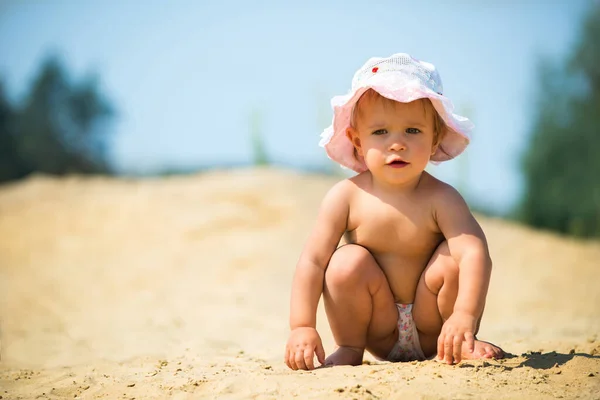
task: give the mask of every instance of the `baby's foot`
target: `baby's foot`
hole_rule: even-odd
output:
[[[327,357],[325,361],[324,366],[348,365],[356,366],[362,364],[364,350],[357,348],[340,346],[336,351]]]
[[[474,340],[474,350],[471,354],[468,349],[465,343],[463,341],[462,353],[461,355],[462,359],[478,359],[487,358],[500,359],[504,357],[504,353],[502,349],[488,342],[478,340]]]

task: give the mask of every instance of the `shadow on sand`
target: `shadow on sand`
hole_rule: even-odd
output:
[[[568,354],[553,352],[544,353],[538,352],[525,353],[520,356],[526,359],[517,367],[530,367],[536,369],[549,369],[554,367],[563,365],[575,358],[579,357],[597,360],[600,362],[600,355],[593,355],[586,353],[579,353],[571,352]]]
[[[519,356],[506,352],[504,360],[508,360],[520,358],[525,360],[515,365],[511,365],[510,361],[506,362],[499,359],[499,364],[483,361],[483,367],[493,367],[500,368],[504,370],[510,370],[516,368],[528,367],[539,370],[545,370],[556,367],[559,367],[576,358],[583,358],[597,360],[600,364],[600,355],[594,355],[586,353],[579,353],[571,352],[567,354],[554,352],[543,353],[539,352],[530,352],[522,354]],[[472,368],[477,366],[468,363],[460,364],[460,368]]]

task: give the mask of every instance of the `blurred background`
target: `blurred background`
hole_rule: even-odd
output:
[[[580,237],[600,236],[600,45],[600,5],[596,0],[542,1],[373,1],[145,1],[4,1],[0,2],[0,182],[20,180],[33,173],[144,176],[181,174],[211,169],[266,165],[343,176],[347,173],[329,161],[318,144],[320,132],[331,122],[330,97],[348,92],[353,73],[370,57],[405,52],[438,66],[447,94],[458,112],[471,118],[476,126],[472,143],[460,158],[429,169],[431,173],[456,186],[475,210]]]

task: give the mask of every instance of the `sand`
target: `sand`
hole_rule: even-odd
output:
[[[299,254],[313,222],[322,196],[337,178],[273,169],[251,169],[152,179],[85,177],[55,178],[40,176],[0,187],[0,395],[2,399],[112,398],[143,399],[185,398],[268,399],[290,398],[345,399],[528,398],[600,398],[600,243],[578,241],[477,215],[487,235],[495,266],[480,337],[501,345],[510,356],[500,361],[468,361],[452,367],[432,361],[393,364],[378,362],[367,356],[364,365],[294,373],[283,364],[283,351],[288,332],[288,308],[291,279]],[[328,354],[333,348],[333,342],[321,307],[317,323]]]

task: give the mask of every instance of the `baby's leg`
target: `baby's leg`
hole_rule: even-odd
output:
[[[388,282],[383,272],[369,251],[360,246],[349,244],[339,248],[333,255],[326,271],[323,295],[325,308],[335,341],[339,348],[326,359],[326,365],[361,365],[365,348],[378,357],[385,358],[392,349],[398,337],[397,325],[398,313]]]
[[[413,316],[419,335],[420,343],[425,356],[429,357],[437,353],[437,341],[443,324],[452,314],[458,291],[458,283],[459,267],[450,254],[446,240],[440,244],[430,260],[419,281],[415,297],[413,309]],[[485,358],[502,358],[504,354],[500,348],[489,343],[476,340],[473,354],[469,352],[465,344],[462,348],[462,359]],[[480,319],[476,327],[479,328]]]

